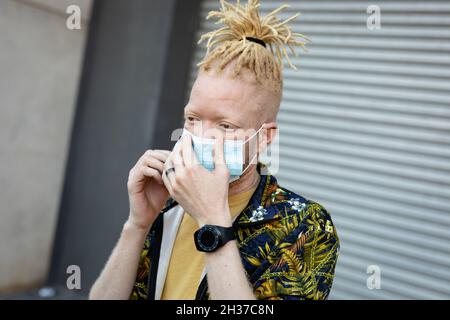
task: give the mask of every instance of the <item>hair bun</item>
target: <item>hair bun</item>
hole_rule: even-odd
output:
[[[258,44],[258,47],[265,47],[270,50],[275,60],[281,68],[283,64],[283,57],[285,57],[290,67],[294,69],[298,69],[292,63],[287,52],[286,47],[288,47],[293,55],[298,56],[293,47],[298,46],[307,52],[305,45],[310,39],[304,35],[299,33],[293,33],[290,26],[288,24],[300,14],[298,13],[283,21],[276,17],[276,14],[289,7],[286,3],[260,19],[259,10],[260,5],[259,0],[248,0],[247,5],[242,5],[239,0],[235,5],[224,0],[220,0],[221,6],[220,11],[210,11],[205,19],[217,18],[216,24],[223,24],[224,26],[214,31],[209,32],[201,36],[199,43],[207,39],[207,56],[214,47],[224,45],[230,41],[243,41]]]

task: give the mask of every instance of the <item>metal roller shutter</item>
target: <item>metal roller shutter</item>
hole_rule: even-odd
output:
[[[285,2],[292,6],[278,17],[286,18],[297,12],[302,12],[293,28],[311,38],[310,53],[293,60],[300,71],[285,68],[285,85],[282,105],[278,120],[280,129],[280,169],[276,176],[282,185],[323,204],[331,213],[341,239],[341,253],[336,270],[336,275],[330,299],[450,299],[450,1],[314,1],[262,1],[261,12],[263,16]],[[213,22],[204,20],[208,11],[218,9],[219,0],[208,0],[203,3],[200,15],[202,22],[198,35],[214,28]],[[378,5],[381,9],[381,30],[369,30],[366,26],[368,5]],[[381,273],[381,289],[369,290],[366,283],[368,277],[367,268],[371,265],[379,266]],[[206,52],[203,45],[198,46],[192,66],[191,86],[197,71],[195,66]]]

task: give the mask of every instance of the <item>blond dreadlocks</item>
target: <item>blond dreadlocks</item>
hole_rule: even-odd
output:
[[[276,91],[281,90],[282,84],[283,55],[285,57],[290,67],[297,70],[289,58],[286,47],[290,49],[294,56],[298,56],[292,46],[299,46],[307,53],[305,45],[309,39],[301,33],[293,33],[288,23],[297,17],[299,13],[283,21],[274,16],[289,6],[284,4],[261,19],[259,15],[259,0],[248,0],[247,5],[243,5],[237,0],[236,6],[224,0],[220,0],[221,6],[221,11],[210,11],[206,18],[218,17],[216,24],[222,23],[226,25],[219,29],[202,35],[198,43],[208,38],[206,55],[198,65],[201,70],[208,71],[214,66],[220,72],[232,61],[237,59],[232,72],[233,77],[239,75],[242,68],[247,68],[253,72],[258,83],[272,80],[280,86]],[[303,40],[295,40],[296,36]]]

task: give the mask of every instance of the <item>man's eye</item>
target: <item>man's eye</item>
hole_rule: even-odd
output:
[[[196,118],[189,116],[185,118],[190,122],[196,121]]]
[[[226,124],[222,124],[220,125],[223,129],[228,130],[233,130],[233,129],[230,125]]]

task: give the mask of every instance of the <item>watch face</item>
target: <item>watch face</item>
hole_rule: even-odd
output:
[[[216,249],[218,247],[219,243],[220,234],[215,229],[208,226],[203,227],[205,228],[200,229],[198,233],[197,234],[197,243],[202,250],[207,251],[212,251]]]

